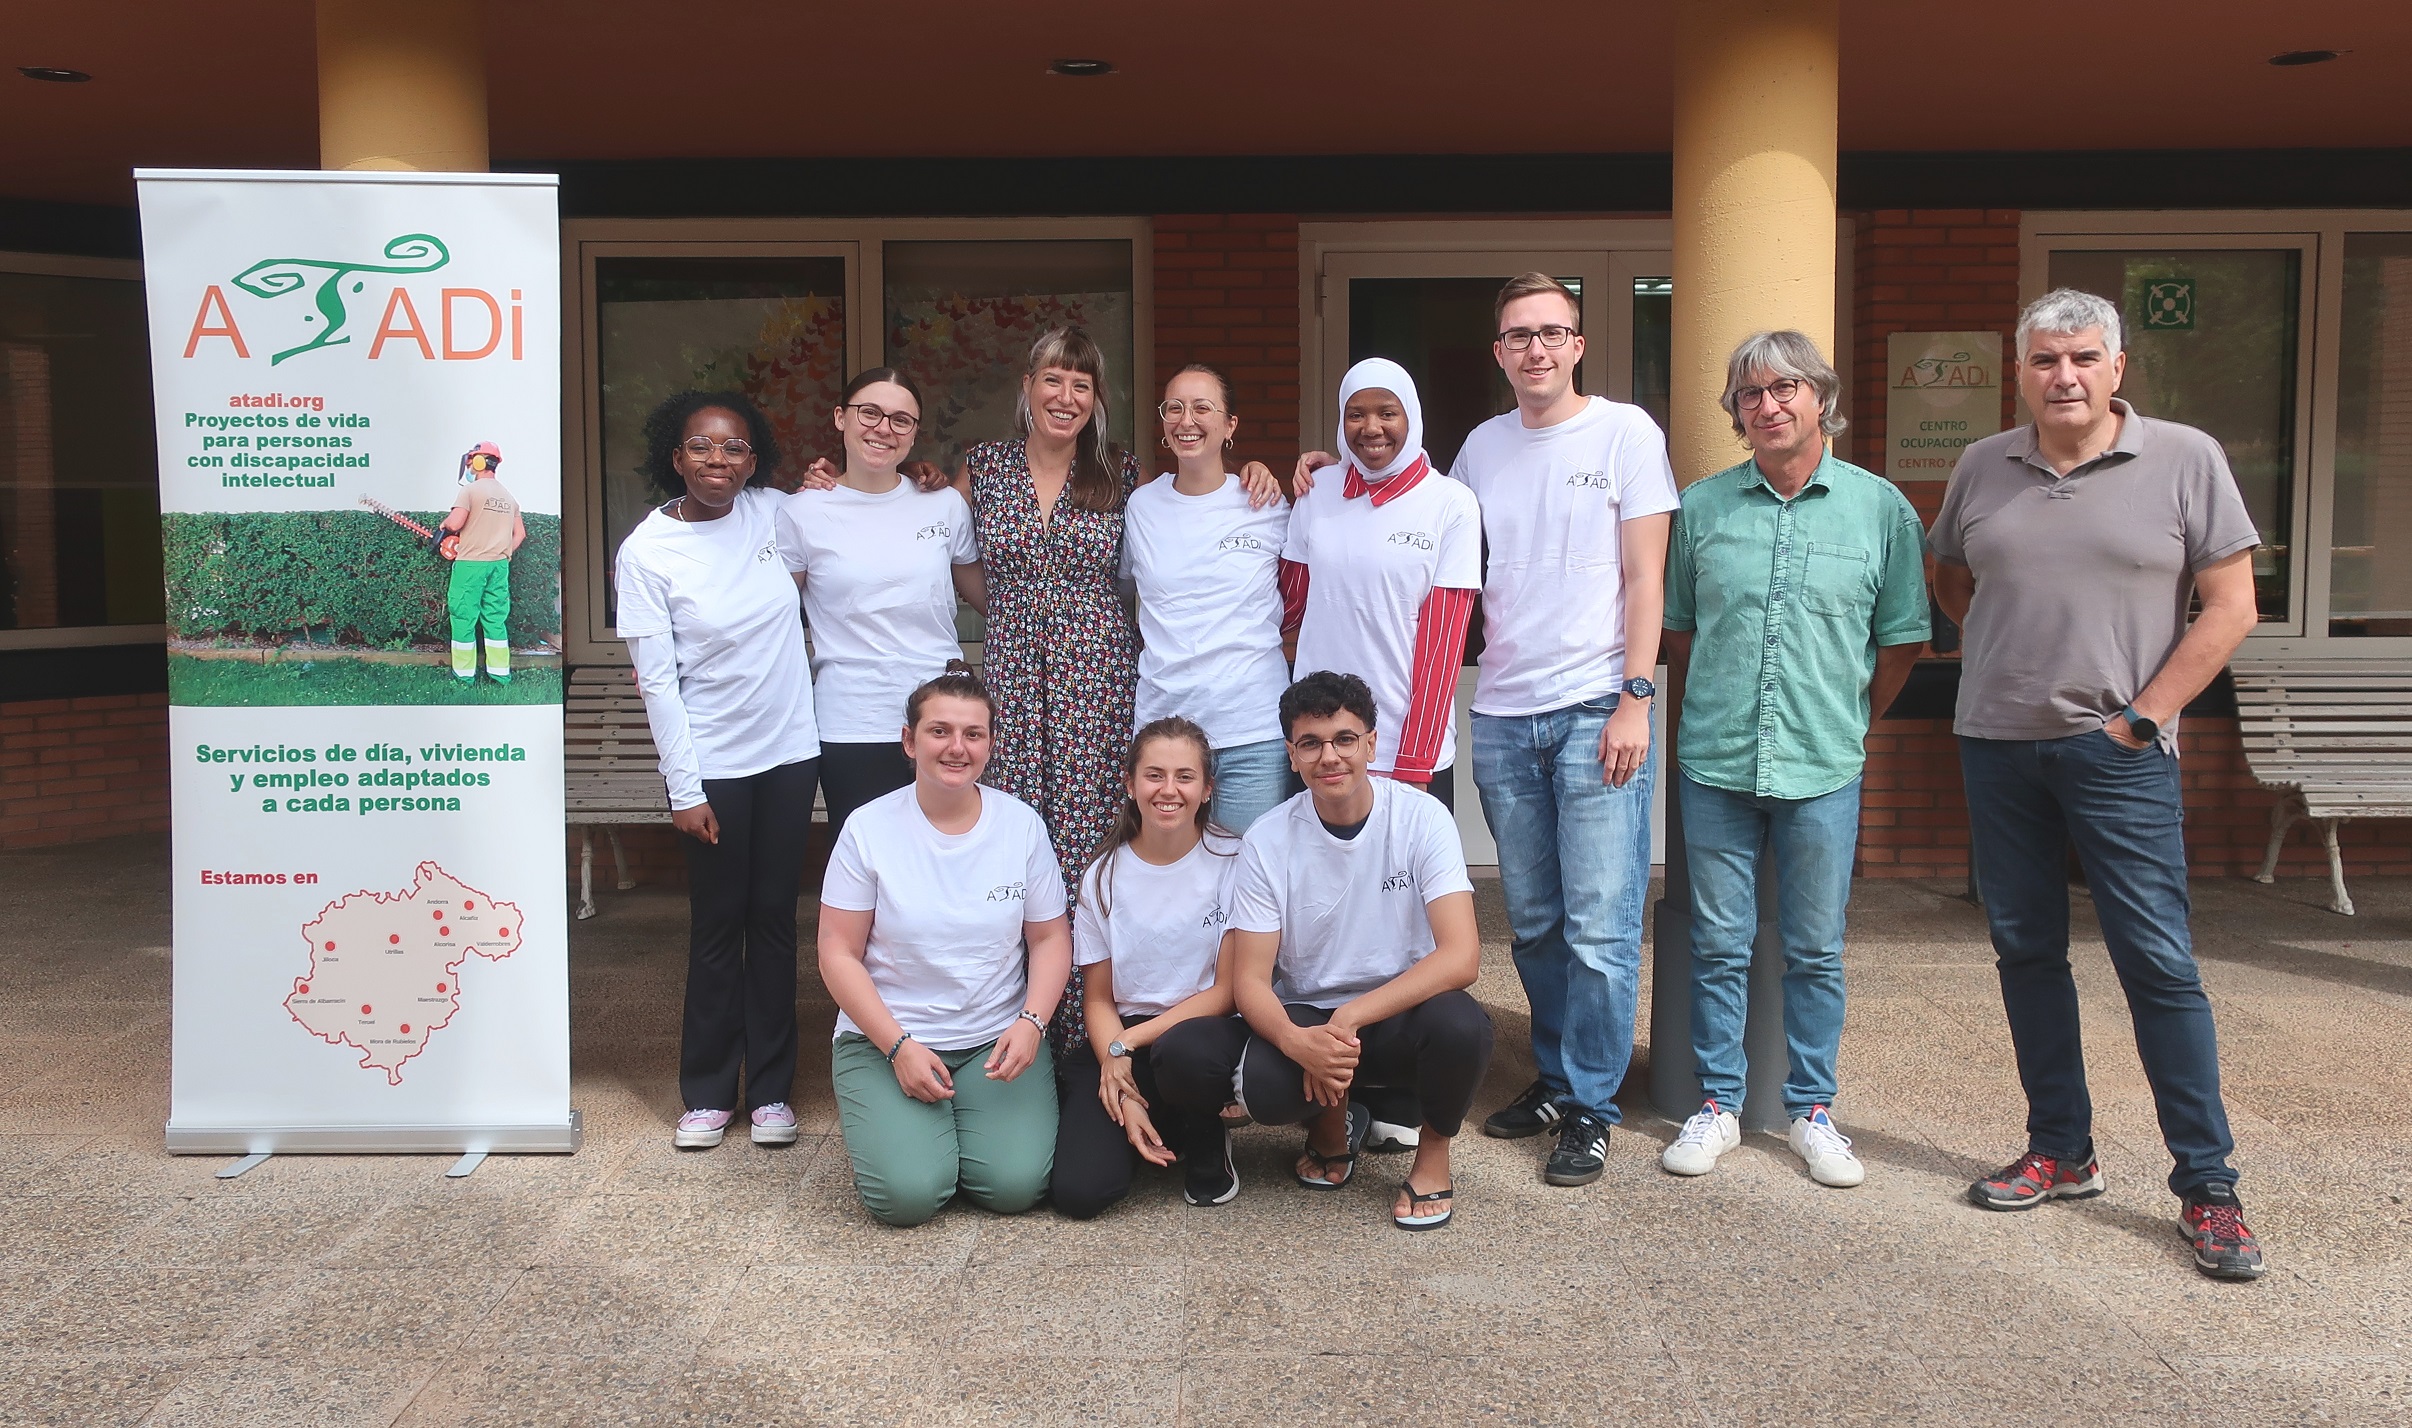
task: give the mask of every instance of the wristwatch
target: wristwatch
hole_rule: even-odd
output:
[[[1626,679],[1622,687],[1622,692],[1629,697],[1643,700],[1654,698],[1657,691],[1653,681],[1639,676]]]
[[[2160,728],[2157,722],[2142,715],[2130,705],[2121,711],[2121,716],[2128,722],[2132,736],[2142,742],[2151,743],[2157,740]]]
[[[1110,1042],[1107,1048],[1108,1056],[1112,1058],[1129,1058],[1133,1052],[1119,1039]]]

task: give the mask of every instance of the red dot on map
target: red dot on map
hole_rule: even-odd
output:
[[[461,907],[465,911],[474,910],[474,901],[464,900]]]
[[[305,982],[297,985],[297,992],[300,994],[307,994],[310,989],[309,985]]]
[[[435,989],[437,993],[445,993],[447,989],[445,983],[437,983]]]
[[[334,941],[329,941],[324,944],[324,950],[329,951],[336,950],[336,945]]]
[[[431,912],[431,917],[436,920],[441,921],[443,916],[441,910],[436,910]]]
[[[398,934],[391,934],[389,937],[389,944],[398,944],[401,940]]]
[[[401,1024],[399,1028],[400,1033],[405,1034],[409,1034],[411,1030],[410,1024]]]
[[[372,1013],[372,1007],[368,1004],[362,1004],[360,1010],[362,1015],[368,1015]]]

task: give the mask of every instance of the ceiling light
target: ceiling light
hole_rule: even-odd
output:
[[[1105,76],[1114,72],[1114,66],[1109,60],[1068,58],[1053,60],[1048,67],[1048,73],[1061,77],[1089,78]]]
[[[89,73],[67,68],[29,65],[19,67],[18,72],[24,77],[35,80],[54,83],[71,84],[88,82],[92,77]]]
[[[2308,49],[2285,52],[2271,57],[2266,63],[2279,67],[2295,67],[2325,63],[2338,59],[2345,51],[2330,49]]]

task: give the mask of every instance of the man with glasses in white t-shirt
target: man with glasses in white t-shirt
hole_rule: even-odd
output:
[[[1669,529],[1678,501],[1663,434],[1641,407],[1577,393],[1573,383],[1585,349],[1576,294],[1550,275],[1529,273],[1507,282],[1497,299],[1494,355],[1515,393],[1517,409],[1486,421],[1467,438],[1451,473],[1478,496],[1488,557],[1481,597],[1485,637],[1473,707],[1472,774],[1498,850],[1515,963],[1530,1005],[1536,1080],[1513,1102],[1484,1121],[1485,1134],[1508,1139],[1559,1131],[1543,1175],[1549,1185],[1584,1185],[1599,1179],[1634,1043],[1655,765],[1651,723]]]

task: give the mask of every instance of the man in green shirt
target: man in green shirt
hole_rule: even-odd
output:
[[[1858,831],[1865,736],[1871,716],[1897,695],[1930,632],[1920,518],[1893,484],[1831,455],[1826,440],[1842,429],[1839,376],[1802,332],[1755,333],[1731,354],[1722,404],[1753,457],[1684,490],[1667,561],[1665,654],[1679,700],[1678,787],[1692,898],[1692,1043],[1705,1101],[1661,1159],[1675,1175],[1705,1175],[1738,1140],[1745,1073],[1743,1039],[1763,848],[1774,857],[1789,1060],[1784,1088],[1792,1148],[1820,1184],[1857,1186],[1865,1170],[1829,1117],[1844,1007],[1842,944]]]

